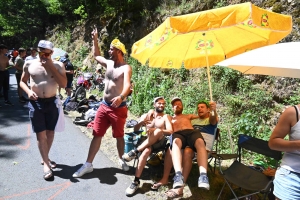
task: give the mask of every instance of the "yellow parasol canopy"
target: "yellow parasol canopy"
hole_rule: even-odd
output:
[[[223,60],[250,50],[264,46],[277,43],[291,32],[292,28],[292,17],[272,12],[258,7],[248,2],[246,3],[238,4],[211,10],[204,11],[180,16],[168,17],[160,26],[143,38],[133,44],[131,56],[143,64],[148,61],[149,67],[172,68],[179,68],[183,66],[188,69],[211,66]],[[209,68],[207,68],[209,80]],[[210,79],[209,84],[211,91]]]
[[[248,2],[216,9],[199,12],[180,16],[168,17],[160,26],[143,38],[133,44],[131,56],[144,64],[149,60],[149,67],[174,68],[180,68],[184,63],[184,67],[188,69],[209,66],[228,58],[259,47],[277,43],[291,32],[292,28],[292,20],[291,16],[279,14],[260,8]],[[206,63],[205,52],[205,45],[207,50],[208,58],[209,63]],[[202,33],[206,33],[204,37]]]

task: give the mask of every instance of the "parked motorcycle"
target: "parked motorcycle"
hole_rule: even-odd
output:
[[[77,83],[75,89],[73,89],[73,96],[71,96],[75,98],[75,101],[80,101],[86,98],[86,90],[89,90],[93,84],[92,85],[93,78],[94,80],[93,74],[88,72],[89,73],[83,73],[83,75],[78,76],[77,81]]]
[[[98,89],[100,92],[104,90],[105,85],[104,80],[104,76],[103,78],[101,74],[98,74],[94,76],[92,83],[91,89]]]

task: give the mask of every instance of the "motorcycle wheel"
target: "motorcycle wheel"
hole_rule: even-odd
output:
[[[75,93],[75,101],[80,101],[86,98],[86,91],[84,87],[80,86],[81,87],[78,87]]]

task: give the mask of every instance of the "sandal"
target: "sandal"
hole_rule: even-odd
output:
[[[50,171],[44,172],[43,178],[46,180],[50,179],[53,175],[52,170],[48,170]]]
[[[164,185],[165,184],[163,184],[159,182],[160,183],[155,183],[151,186],[151,190],[154,191],[158,191],[159,188]]]
[[[168,198],[168,199],[172,199],[182,197],[183,195],[183,193],[179,194],[175,189],[171,189],[165,193]]]
[[[52,169],[56,168],[56,164],[57,165],[54,161],[49,160],[49,164]],[[41,165],[44,165],[44,163],[45,162],[41,161]]]

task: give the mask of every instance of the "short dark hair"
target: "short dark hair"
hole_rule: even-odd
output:
[[[200,104],[204,104],[208,107],[206,108],[210,108],[210,106],[209,101],[202,99],[203,100],[199,100],[197,104],[197,108],[198,110],[198,105]]]
[[[8,49],[6,45],[2,44],[0,44],[0,49]]]
[[[25,48],[19,48],[18,50],[19,54],[26,51]]]
[[[32,51],[33,50],[37,51],[37,48],[33,47],[31,47],[30,50]]]

